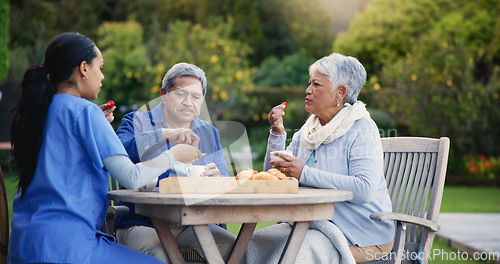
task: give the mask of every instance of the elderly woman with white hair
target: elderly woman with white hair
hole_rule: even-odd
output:
[[[320,229],[338,228],[347,242],[348,248],[357,263],[367,262],[388,255],[392,248],[395,229],[393,221],[377,221],[369,219],[372,213],[382,211],[391,211],[391,203],[383,174],[383,156],[379,130],[367,111],[363,102],[356,100],[366,81],[366,72],[362,64],[355,58],[334,53],[317,61],[309,67],[310,78],[305,97],[305,110],[311,114],[300,130],[293,135],[292,140],[286,150],[294,155],[274,153],[285,161],[270,161],[271,152],[285,149],[286,134],[282,119],[285,114],[285,105],[276,106],[269,113],[268,118],[271,128],[264,165],[264,171],[274,167],[291,177],[296,178],[302,186],[347,190],[353,192],[353,200],[336,203],[335,218],[322,224]],[[334,239],[322,237],[330,232],[324,232],[318,236],[311,227],[307,233],[296,262],[333,263],[321,250],[322,244]],[[290,226],[285,223],[276,225],[257,231],[254,236],[247,252],[247,262],[258,263],[253,252],[257,249],[261,254],[265,244],[272,243],[274,231],[281,229],[285,235]],[[272,262],[272,256],[267,255],[266,263]]]

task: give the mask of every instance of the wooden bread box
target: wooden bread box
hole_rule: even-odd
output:
[[[238,180],[234,177],[171,177],[160,180],[159,186],[159,193],[179,194],[184,193],[216,194],[219,193],[298,193],[298,182],[294,177],[289,177],[285,180]]]

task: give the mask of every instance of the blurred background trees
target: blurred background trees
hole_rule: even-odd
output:
[[[482,153],[491,156],[500,156],[500,149],[497,145],[500,128],[500,106],[499,102],[500,82],[500,2],[487,0],[468,1],[450,0],[417,0],[413,1],[399,0],[374,0],[367,8],[365,12],[356,16],[347,32],[339,34],[333,45],[334,50],[349,53],[361,59],[370,70],[371,76],[362,97],[369,101],[371,106],[386,110],[397,122],[400,133],[433,137],[444,135],[451,137],[452,145],[451,169],[466,167],[465,155]],[[386,15],[390,9],[392,15]]]
[[[9,15],[9,8],[7,0],[0,0],[0,83],[4,80],[7,74],[8,62],[8,37]],[[0,101],[1,99],[1,93],[0,95]]]
[[[143,30],[140,24],[131,20],[126,22],[104,22],[98,29],[98,37],[96,41],[105,59],[103,70],[105,77],[102,90],[99,97],[106,100],[106,98],[113,99],[117,105],[121,106],[134,104],[138,102],[145,102],[152,98],[149,88],[150,79],[149,74],[152,68],[152,63],[148,55],[147,49],[143,39]]]
[[[10,18],[7,37],[5,22],[0,29],[0,81],[4,71],[7,79],[0,88],[15,101],[16,93],[4,90],[20,80],[28,64],[42,63],[45,46],[54,36],[65,31],[78,31],[94,39],[105,57],[104,73],[106,77],[97,104],[113,99],[120,108],[116,118],[158,96],[162,77],[173,64],[183,61],[196,64],[206,71],[208,79],[207,104],[213,120],[236,120],[244,123],[249,133],[254,152],[263,152],[268,131],[267,114],[270,108],[284,101],[290,102],[284,122],[290,135],[299,128],[308,116],[303,108],[304,93],[308,80],[308,66],[320,57],[337,52],[357,57],[367,68],[368,80],[359,98],[366,103],[383,136],[405,136],[451,137],[452,142],[450,172],[477,175],[477,161],[487,170],[500,156],[500,111],[498,95],[500,84],[500,1],[492,0],[262,0],[249,1],[219,0],[88,0],[83,2],[74,0],[10,0]],[[9,54],[8,71],[2,62],[2,41],[8,41]],[[0,19],[5,16],[5,0],[0,7]],[[2,100],[0,108],[13,102]]]

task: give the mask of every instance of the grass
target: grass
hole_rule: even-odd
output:
[[[17,185],[16,176],[17,178],[16,173],[3,171],[4,175],[3,174],[6,191],[6,195],[8,200],[9,221],[9,226],[12,219],[13,214],[12,209],[12,205],[13,199],[17,190]]]
[[[463,212],[486,213],[500,213],[500,188],[492,187],[473,187],[451,186],[445,186],[441,208],[441,212]],[[15,195],[17,182],[15,182],[15,174],[12,172],[4,172],[4,179],[6,187],[7,197],[9,201],[9,216],[12,220],[12,199]],[[433,243],[433,251],[437,251],[444,252],[444,254],[455,254],[457,251],[449,246],[445,242],[441,242],[435,239]],[[442,255],[436,255],[433,259],[429,261],[429,264],[433,264],[450,263],[449,259],[442,259]],[[234,234],[237,235],[242,224],[231,223],[227,225],[228,230]],[[488,263],[483,261],[466,260],[462,260],[459,263],[471,264]],[[271,225],[275,223],[265,222],[267,223],[259,223],[256,228],[257,230]]]
[[[440,212],[457,212],[480,213],[500,213],[500,188],[492,187],[476,187],[454,186],[445,186],[443,194],[443,199]],[[437,250],[445,252],[443,255],[438,255],[433,259],[429,261],[429,264],[448,263],[450,262],[449,258],[442,259],[445,254],[452,254],[457,251],[450,246],[445,242],[438,241],[438,239],[434,239],[432,251]],[[479,263],[487,263],[486,261],[464,260],[460,260],[460,263],[472,264]]]
[[[471,259],[450,261],[451,258],[452,260],[457,253],[457,251],[447,244],[448,243],[437,241],[439,240],[435,238],[433,242],[432,252],[436,252],[440,254],[435,254],[428,262],[428,264],[461,263],[470,264],[472,264],[489,263],[485,261],[479,261]],[[469,256],[470,259],[473,256]],[[433,256],[432,254],[431,252],[431,256]]]
[[[496,187],[476,187],[454,186],[445,186],[443,196],[443,200],[440,212],[459,212],[482,213],[500,213],[500,188]]]

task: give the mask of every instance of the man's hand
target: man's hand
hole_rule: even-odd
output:
[[[162,138],[167,141],[171,143],[173,145],[181,144],[185,144],[193,146],[197,148],[199,143],[200,139],[191,129],[182,128],[179,128],[175,129],[162,129]]]
[[[210,163],[205,166],[205,171],[199,176],[206,177],[215,177],[222,176],[218,168],[215,163]]]
[[[175,160],[178,161],[185,163],[191,163],[198,159],[202,157],[202,154],[200,150],[196,147],[185,144],[179,144],[174,146],[169,150],[173,155]]]

